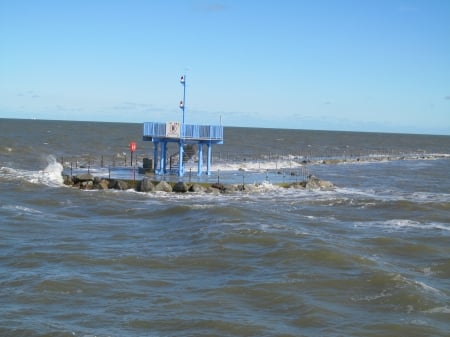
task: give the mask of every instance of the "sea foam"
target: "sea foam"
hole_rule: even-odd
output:
[[[59,186],[63,185],[63,176],[62,178],[63,166],[57,162],[55,156],[50,155],[46,158],[47,162],[47,165],[44,170],[32,171],[33,170],[16,169],[8,167],[0,167],[0,177],[9,180],[23,180],[33,184],[41,184],[53,187]]]

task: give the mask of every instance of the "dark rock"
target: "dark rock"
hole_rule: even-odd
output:
[[[225,190],[225,186],[223,184],[219,183],[215,183],[211,185],[211,187],[217,189],[221,191],[224,191]]]
[[[173,188],[173,192],[184,193],[188,191],[189,190],[189,186],[185,183],[180,181],[175,184]]]

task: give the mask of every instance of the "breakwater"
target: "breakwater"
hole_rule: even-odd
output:
[[[114,179],[95,176],[89,173],[85,173],[75,176],[63,175],[64,184],[71,187],[86,190],[106,190],[110,189],[121,190],[127,190],[132,189],[139,192],[165,192],[188,193],[212,193],[214,194],[236,192],[256,192],[262,184],[224,184],[219,182],[215,183],[189,183],[181,181],[173,182],[163,180],[158,181],[145,177],[140,180],[118,179]],[[323,180],[310,175],[307,179],[299,182],[281,183],[275,185],[284,188],[311,189],[329,190],[335,188],[331,182]]]

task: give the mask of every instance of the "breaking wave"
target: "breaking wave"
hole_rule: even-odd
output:
[[[16,180],[20,180],[28,182],[34,184],[39,184],[46,185],[52,187],[62,186],[63,184],[62,171],[63,173],[63,166],[59,163],[57,161],[55,157],[50,154],[47,158],[47,166],[42,170],[34,171],[4,167],[0,167],[0,179],[8,180],[12,181]]]

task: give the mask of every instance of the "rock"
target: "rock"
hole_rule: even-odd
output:
[[[220,194],[221,190],[217,188],[210,186],[208,186],[205,190],[206,193],[211,193],[217,195],[215,194]]]
[[[92,180],[88,180],[86,181],[82,181],[80,184],[80,188],[82,189],[89,190],[93,189],[94,184]]]
[[[211,188],[214,188],[220,190],[218,191],[223,191],[225,190],[225,186],[223,184],[219,183],[215,183],[211,185]]]
[[[184,193],[188,191],[189,190],[189,186],[185,183],[180,181],[175,184],[173,188],[173,192]]]
[[[92,181],[94,180],[94,176],[92,174],[88,173],[84,174],[78,175],[74,177],[75,179],[73,180],[80,181],[80,182],[87,181]]]
[[[142,192],[151,192],[155,191],[155,187],[152,182],[151,179],[144,177],[146,178],[143,178],[140,184],[139,190]]]
[[[67,175],[63,175],[63,182],[64,184],[69,186],[73,185],[73,181],[71,176]]]
[[[254,192],[258,191],[259,187],[257,185],[253,184],[246,184],[244,185],[238,185],[238,189],[246,192]]]
[[[97,189],[104,190],[109,189],[109,181],[105,179],[101,179],[95,186]]]
[[[331,182],[323,180],[318,179],[317,177],[311,176],[306,183],[306,186],[304,186],[308,189],[312,189],[329,190],[334,188],[334,186]]]
[[[339,164],[341,161],[337,159],[329,159],[327,160],[323,160],[322,163],[325,164],[330,165],[335,164]]]
[[[206,189],[201,185],[197,184],[193,184],[190,188],[189,191],[191,192],[198,193],[202,193],[206,191]]]
[[[239,190],[237,185],[230,185],[226,184],[228,185],[224,185],[222,192],[225,193],[235,192]]]
[[[169,184],[165,181],[160,181],[155,187],[155,191],[161,191],[168,192],[172,192],[172,188],[170,184]]]
[[[290,187],[291,187],[295,189],[304,189],[306,186],[306,182],[302,182],[304,181],[300,182],[296,182],[291,184]]]
[[[114,189],[121,190],[127,190],[129,187],[127,183],[127,182],[120,180],[116,180],[113,186]]]

